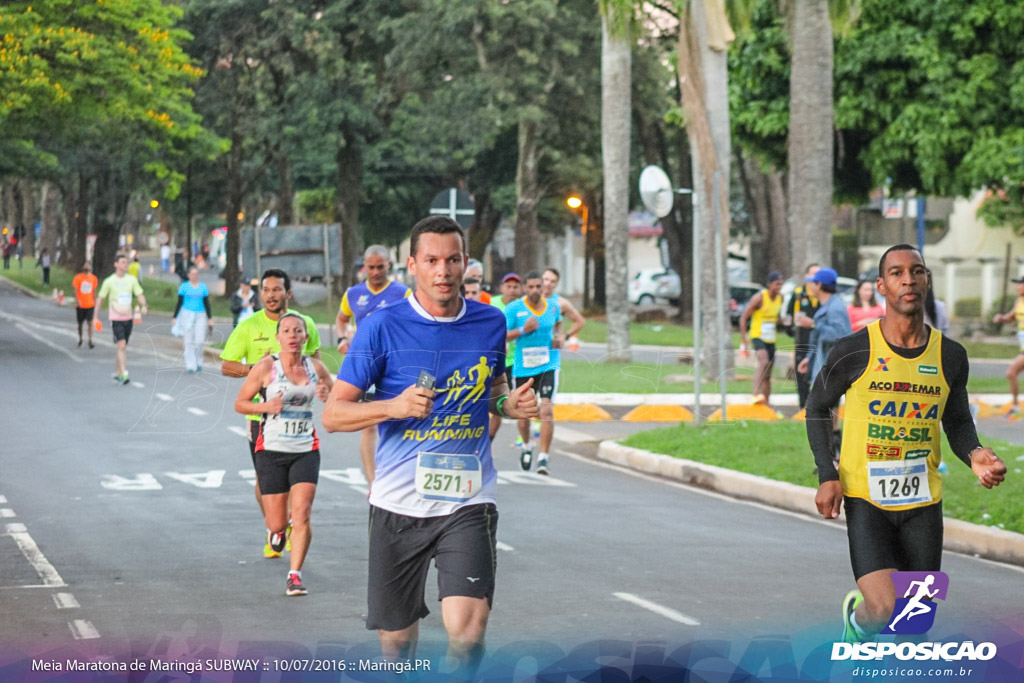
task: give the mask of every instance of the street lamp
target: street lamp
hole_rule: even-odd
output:
[[[580,197],[575,194],[567,198],[566,202],[569,207],[574,210],[581,210],[582,224],[582,232],[584,240],[584,286],[583,307],[585,311],[590,305],[590,270],[591,242],[589,234],[589,216],[588,207],[585,201]]]
[[[160,202],[158,200],[154,199],[150,201],[150,206],[152,209],[156,209],[160,206]]]

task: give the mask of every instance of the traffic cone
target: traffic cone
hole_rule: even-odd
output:
[[[58,300],[58,289],[54,288],[52,292],[51,299],[52,301],[57,302]]]
[[[579,341],[577,337],[574,336],[569,338],[568,343],[568,350],[574,352],[579,350]]]
[[[141,323],[142,321],[141,307],[137,304],[134,309],[134,313],[133,318],[134,323]]]
[[[59,290],[58,293],[58,303],[59,305],[63,305],[64,299],[64,290]]]

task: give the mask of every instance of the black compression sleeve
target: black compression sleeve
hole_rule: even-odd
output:
[[[209,296],[203,297],[203,302],[206,314],[208,318],[208,320],[212,325],[212,311]]]
[[[824,366],[815,379],[806,403],[806,428],[809,442],[816,464],[820,483],[837,480],[839,476],[833,461],[833,435],[831,410],[837,407],[841,398],[853,383],[864,371],[869,360],[870,344],[866,329],[837,341],[828,356]]]
[[[176,318],[178,315],[183,305],[184,297],[179,294],[178,297],[174,313],[172,317]]]
[[[943,372],[950,389],[942,419],[943,428],[953,452],[970,467],[970,453],[980,445],[974,421],[970,412],[967,389],[967,382],[969,374],[969,361],[965,349],[955,341],[944,337],[942,355]]]

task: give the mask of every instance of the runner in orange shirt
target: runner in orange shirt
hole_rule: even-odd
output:
[[[95,304],[95,294],[98,287],[98,279],[91,271],[91,265],[87,260],[82,267],[82,271],[75,276],[72,283],[76,298],[76,313],[78,328],[78,346],[82,347],[83,339],[82,335],[83,321],[88,329],[88,345],[90,349],[94,348],[92,323],[94,318]]]

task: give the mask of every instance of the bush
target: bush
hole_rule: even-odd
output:
[[[980,318],[982,302],[980,297],[976,298],[962,299],[956,301],[954,307],[954,316],[958,318]]]

